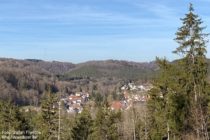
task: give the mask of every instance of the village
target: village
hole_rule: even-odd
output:
[[[117,94],[123,94],[123,96],[122,100],[115,100],[110,103],[110,109],[114,111],[115,110],[121,110],[121,111],[130,109],[135,103],[145,103],[149,97],[148,96],[147,92],[152,88],[152,85],[150,84],[135,85],[134,83],[129,83],[127,84],[122,86],[120,89],[121,92]],[[72,94],[67,97],[62,99],[64,103],[66,110],[69,113],[81,113],[85,105],[90,99],[90,94],[87,92],[77,92],[74,94]]]

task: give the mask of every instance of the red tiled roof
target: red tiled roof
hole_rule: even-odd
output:
[[[81,97],[77,96],[69,96],[69,100],[81,100]]]
[[[119,101],[113,101],[111,105],[111,108],[115,110],[119,110],[123,108],[123,106],[121,102]]]

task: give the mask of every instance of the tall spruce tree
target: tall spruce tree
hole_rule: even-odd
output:
[[[148,111],[151,115],[149,119],[150,119],[150,126],[149,132],[152,139],[160,139],[157,137],[173,136],[175,138],[191,139],[188,136],[196,137],[198,139],[202,139],[206,140],[209,139],[208,132],[207,128],[208,126],[207,122],[209,117],[207,113],[208,107],[209,97],[209,93],[207,89],[210,86],[207,82],[207,74],[206,51],[206,42],[205,37],[208,35],[203,33],[204,27],[201,27],[202,22],[198,15],[194,14],[194,10],[192,4],[190,4],[189,11],[182,20],[182,25],[177,31],[175,40],[179,43],[179,47],[173,52],[183,57],[174,63],[169,63],[164,59],[162,60],[158,59],[157,63],[159,64],[160,70],[160,75],[158,79],[154,82],[154,88],[150,92],[150,99],[148,102]]]
[[[182,86],[185,88],[186,95],[189,100],[189,117],[188,119],[190,124],[189,125],[192,129],[192,133],[196,132],[197,138],[203,138],[209,139],[207,131],[207,118],[206,116],[207,112],[208,98],[209,94],[207,91],[207,73],[206,50],[206,44],[207,40],[205,40],[207,34],[203,33],[203,29],[206,27],[201,27],[202,21],[198,15],[194,14],[194,10],[192,4],[190,4],[189,11],[182,20],[182,26],[178,30],[176,34],[176,38],[175,39],[180,46],[173,52],[183,56],[183,59],[180,64],[183,68],[186,75],[185,79],[186,83]]]

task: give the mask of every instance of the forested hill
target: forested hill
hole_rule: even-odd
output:
[[[55,61],[49,62],[41,60],[33,59],[19,60],[13,59],[9,59],[1,58],[0,61],[0,68],[7,69],[26,71],[33,73],[44,75],[63,75],[64,80],[65,79],[77,77],[91,77],[95,78],[108,77],[112,77],[128,79],[136,79],[147,78],[147,77],[151,78],[156,70],[157,70],[157,66],[154,62],[146,63],[142,63],[123,61],[112,60],[102,61],[90,61],[83,63],[76,64],[64,62],[59,62]]]
[[[0,58],[0,67],[2,68],[15,69],[19,69],[32,72],[32,73],[47,74],[62,74],[66,72],[75,67],[75,64],[63,62],[54,61],[50,62],[41,60],[34,59],[30,59],[22,60],[12,59]]]
[[[114,60],[107,60],[105,61],[90,61],[83,63],[78,64],[63,75],[65,80],[77,77],[89,77],[96,78],[107,77],[111,77],[123,79],[138,80],[150,80],[154,78],[156,76],[159,69],[155,61],[149,62],[140,63],[138,62],[120,61]],[[208,67],[208,77],[210,77],[210,59],[207,59]],[[176,63],[177,60],[176,60],[171,63]]]
[[[110,60],[104,61],[91,61],[83,63],[78,64],[59,62],[55,61],[49,62],[34,59],[22,60],[0,58],[0,98],[6,100],[10,100],[16,102],[17,104],[24,105],[32,104],[34,105],[39,104],[40,98],[45,91],[49,88],[50,86],[53,92],[62,91],[69,93],[79,90],[81,88],[86,88],[90,89],[95,84],[99,85],[103,85],[100,89],[114,88],[113,85],[122,85],[118,82],[127,81],[131,81],[135,80],[142,81],[148,81],[154,78],[158,71],[158,68],[155,62],[146,63],[142,63],[123,61]],[[210,60],[208,60],[209,66],[210,64]],[[56,77],[56,83],[54,81]]]
[[[35,74],[47,76],[49,77],[53,75],[57,75],[62,80],[66,80],[74,78],[100,78],[104,77],[111,78],[130,79],[131,80],[146,79],[151,80],[149,79],[155,78],[154,77],[158,71],[158,67],[155,62],[156,61],[148,62],[142,62],[120,61],[116,60],[96,61],[90,61],[82,63],[77,64],[69,63],[71,62],[46,61],[34,59],[19,60],[15,59],[0,58],[0,71],[4,70],[9,71],[18,71],[27,72]],[[208,66],[208,70],[210,74],[210,59],[207,60]]]
[[[123,61],[116,61],[112,60],[104,61],[94,61],[78,64],[67,63],[54,61],[48,62],[40,60],[32,59],[22,60],[12,59],[0,58],[0,98],[4,100],[10,100],[20,105],[38,105],[43,93],[50,87],[53,92],[61,91],[65,91],[65,93],[69,93],[80,90],[79,89],[88,87],[90,90],[93,84],[104,85],[104,87],[100,87],[106,89],[106,86],[116,85],[121,81],[132,80],[138,79],[139,80],[144,79],[148,80],[157,68],[154,62],[150,63],[139,63]]]
[[[154,75],[157,70],[157,66],[155,63],[155,62],[146,63],[142,63],[123,61],[112,60],[109,60],[105,61],[91,61],[79,64],[68,72],[65,75],[66,78],[77,77],[91,77],[95,78],[108,77],[124,79],[129,79],[133,80],[142,79],[151,79]]]

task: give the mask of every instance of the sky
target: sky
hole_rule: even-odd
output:
[[[205,32],[210,33],[210,8],[209,10],[210,0],[157,0],[71,0],[0,0],[0,57],[23,59],[40,59],[50,61],[54,60],[77,63],[93,60],[104,60],[109,59],[124,60],[140,62],[147,62],[155,60],[156,56],[173,60],[179,57],[171,53],[178,45],[174,40],[177,29],[182,25],[180,19],[188,12],[188,8],[190,1],[194,6],[195,12],[203,19],[203,26],[207,26]],[[210,46],[208,43],[207,48],[208,52],[206,57],[210,57]]]

